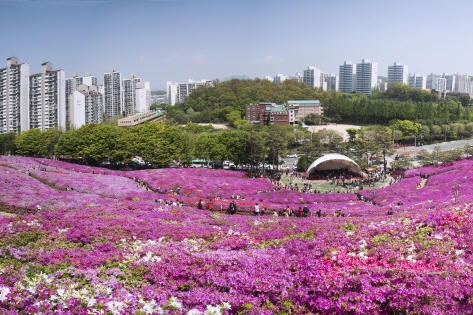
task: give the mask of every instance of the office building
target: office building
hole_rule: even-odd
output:
[[[319,100],[291,100],[287,102],[287,108],[289,112],[289,124],[293,125],[294,124],[304,121],[305,117],[311,114],[323,116],[323,108]]]
[[[30,129],[38,129],[43,130],[59,127],[65,130],[66,126],[66,111],[65,76],[64,70],[53,70],[53,65],[49,61],[42,64],[41,73],[35,74],[30,76],[29,81],[30,88],[29,95],[29,121]]]
[[[28,114],[29,98],[29,65],[25,63],[20,64],[17,57],[11,57],[7,59],[6,68],[0,69],[0,134],[4,133],[13,132],[17,133],[29,129],[29,118]]]
[[[368,96],[372,94],[373,88],[377,87],[378,64],[371,61],[367,59],[362,59],[362,62],[356,65],[356,87],[355,91],[358,93],[362,93]]]
[[[103,102],[104,99],[98,86],[81,84],[82,85],[77,86],[75,91],[69,96],[70,112],[70,124],[72,128],[79,128],[85,124],[94,123],[99,123],[103,122],[104,111]]]
[[[344,64],[339,66],[339,75],[338,90],[342,92],[349,93],[353,93],[356,89],[356,65],[349,61],[345,61]]]
[[[407,65],[403,65],[397,62],[394,62],[394,64],[390,66],[388,66],[388,76],[387,81],[389,87],[392,83],[397,83],[408,84],[408,67]]]
[[[323,74],[320,69],[318,69],[314,66],[308,66],[306,70],[303,71],[303,82],[312,87],[317,88],[323,87]]]
[[[112,68],[110,73],[104,73],[104,105],[105,119],[111,119],[111,118],[123,115],[123,84],[122,80],[121,73]]]
[[[152,111],[135,113],[135,114],[122,118],[118,120],[118,126],[120,127],[129,128],[145,122],[158,122],[165,121],[166,119],[166,112],[164,111],[159,110],[157,111]]]
[[[306,116],[310,114],[323,115],[323,108],[318,100],[291,100],[284,104],[277,104],[269,102],[261,102],[257,104],[248,104],[245,108],[245,117],[252,125],[268,125],[272,124],[285,126],[286,125],[291,125],[303,121]]]
[[[421,75],[417,73],[411,73],[410,75],[409,73],[408,82],[409,86],[414,87],[412,88],[426,89],[426,77]]]

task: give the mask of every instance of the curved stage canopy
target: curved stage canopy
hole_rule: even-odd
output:
[[[343,155],[339,154],[327,154],[314,161],[308,168],[306,173],[306,177],[310,177],[308,176],[315,171],[332,170],[344,169],[346,168],[350,171],[357,174],[362,174],[361,168],[356,162],[349,158]]]

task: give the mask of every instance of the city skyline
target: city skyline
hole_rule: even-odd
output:
[[[289,76],[313,66],[325,73],[338,75],[338,68],[345,60],[355,63],[368,58],[379,65],[378,75],[387,76],[387,68],[395,62],[409,66],[409,72],[423,75],[448,73],[473,74],[473,66],[469,61],[468,26],[464,23],[473,4],[462,1],[450,1],[446,9],[444,1],[428,1],[385,3],[368,0],[355,2],[344,0],[331,2],[313,1],[201,1],[0,1],[0,26],[3,34],[0,50],[4,60],[12,56],[30,65],[30,74],[38,73],[43,62],[51,62],[55,68],[64,70],[67,78],[71,78],[74,72],[81,74],[88,70],[102,82],[104,74],[114,67],[127,79],[133,73],[150,83],[152,90],[165,89],[167,81],[178,82],[204,79],[208,80],[221,79],[232,75],[264,78],[279,73]]]

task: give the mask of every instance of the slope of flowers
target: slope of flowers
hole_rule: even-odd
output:
[[[318,199],[299,193],[276,192],[258,194],[246,186],[243,194],[274,204],[296,201],[291,207],[298,207],[302,198],[313,205],[328,207],[353,204],[359,216],[339,217],[303,218],[233,216],[197,210],[192,207],[176,207],[160,205],[152,201],[125,199],[126,193],[107,198],[91,190],[86,193],[53,189],[14,167],[13,161],[8,167],[0,166],[0,203],[21,206],[39,203],[50,205],[42,211],[35,214],[0,219],[0,314],[11,314],[275,314],[471,314],[473,309],[473,234],[473,209],[466,196],[455,204],[434,207],[425,199],[411,203],[409,208],[392,216],[375,215],[374,206],[340,193],[340,202],[332,195],[315,195]],[[442,189],[442,184],[463,180],[464,172],[446,172],[431,177],[423,189],[415,189],[416,182],[405,180],[385,188],[386,196],[406,184],[407,190]],[[53,175],[60,174],[69,181],[86,179],[56,165],[54,169],[40,172],[54,174],[47,180],[61,182]],[[115,181],[121,183],[118,179],[100,180],[91,177],[90,181],[101,193]],[[120,190],[135,189],[133,185],[122,185]],[[469,183],[462,183],[462,189],[469,190]],[[443,187],[450,195],[451,186]],[[436,176],[444,176],[437,183]]]

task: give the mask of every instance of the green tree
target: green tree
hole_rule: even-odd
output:
[[[12,155],[16,153],[16,148],[15,139],[17,135],[16,133],[11,132],[3,134],[0,134],[0,155],[6,155],[10,154]]]
[[[53,131],[42,131],[38,129],[30,129],[30,130],[22,132],[16,136],[15,141],[16,148],[16,153],[24,156],[43,157],[49,156],[51,143],[57,134]]]

